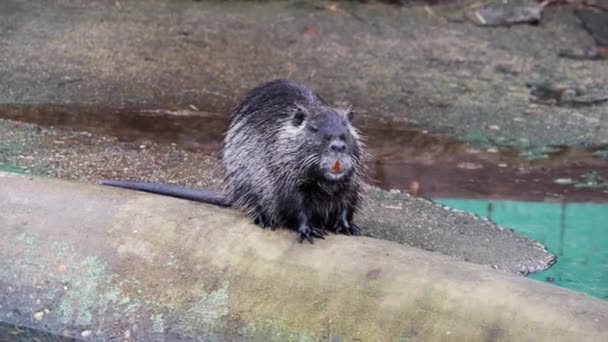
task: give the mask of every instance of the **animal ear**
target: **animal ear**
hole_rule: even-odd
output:
[[[354,118],[355,112],[353,110],[349,109],[346,116],[349,122],[353,122],[352,121]]]
[[[292,119],[292,122],[294,126],[298,127],[302,124],[306,117],[306,114],[302,108],[298,107],[297,107]]]

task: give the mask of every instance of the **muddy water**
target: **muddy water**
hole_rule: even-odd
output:
[[[554,147],[536,151],[520,151],[513,149],[487,146],[482,148],[445,136],[431,135],[422,130],[400,124],[362,120],[356,124],[365,135],[370,158],[366,163],[369,182],[386,189],[398,189],[426,197],[450,197],[563,201],[608,201],[608,159],[603,148],[563,147]],[[0,109],[0,117],[34,123],[44,126],[67,127],[115,137],[122,141],[137,142],[175,143],[187,150],[199,153],[211,153],[219,150],[223,132],[227,126],[227,115],[201,111],[194,107],[187,110],[165,110],[145,109],[124,111],[107,108],[92,108],[68,106],[2,105]]]

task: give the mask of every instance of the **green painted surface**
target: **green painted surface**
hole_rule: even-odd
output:
[[[583,292],[601,298],[608,298],[608,203],[599,203],[573,202],[569,203],[512,201],[504,200],[486,200],[451,198],[437,198],[433,201],[455,208],[469,211],[488,218],[500,225],[511,228],[546,245],[548,249],[558,255],[557,263],[547,270],[530,275],[531,278],[551,282],[559,286]]]
[[[25,169],[20,168],[16,166],[0,163],[0,171],[16,173],[23,174],[28,174],[29,172]],[[0,149],[1,151],[1,147],[0,145]]]

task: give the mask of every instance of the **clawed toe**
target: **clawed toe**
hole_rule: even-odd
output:
[[[311,231],[311,235],[314,235],[312,236],[317,238],[324,239],[325,239],[324,235],[328,234],[323,230],[321,230],[316,228],[312,228]]]
[[[258,216],[258,217],[255,218],[253,222],[257,225],[261,227],[263,229],[265,229],[269,228],[269,223],[268,225],[267,221],[262,218]]]
[[[299,238],[299,242],[301,243],[306,239],[312,244],[314,244],[313,238],[325,239],[323,235],[324,235],[324,231],[316,228],[310,227],[306,227],[304,228],[300,228],[298,232]]]
[[[355,224],[351,224],[348,230],[349,230],[350,235],[356,236],[360,236],[361,235],[361,231],[359,227]]]
[[[340,233],[351,236],[360,236],[361,234],[360,228],[355,224],[352,223],[350,224],[339,223],[335,228],[335,230],[336,234],[340,234]]]

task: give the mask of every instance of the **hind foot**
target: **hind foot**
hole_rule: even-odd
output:
[[[302,243],[305,237],[312,245],[314,243],[312,238],[316,238],[325,239],[323,235],[326,235],[327,233],[320,229],[312,227],[311,226],[306,224],[301,224],[298,230],[299,242]]]

